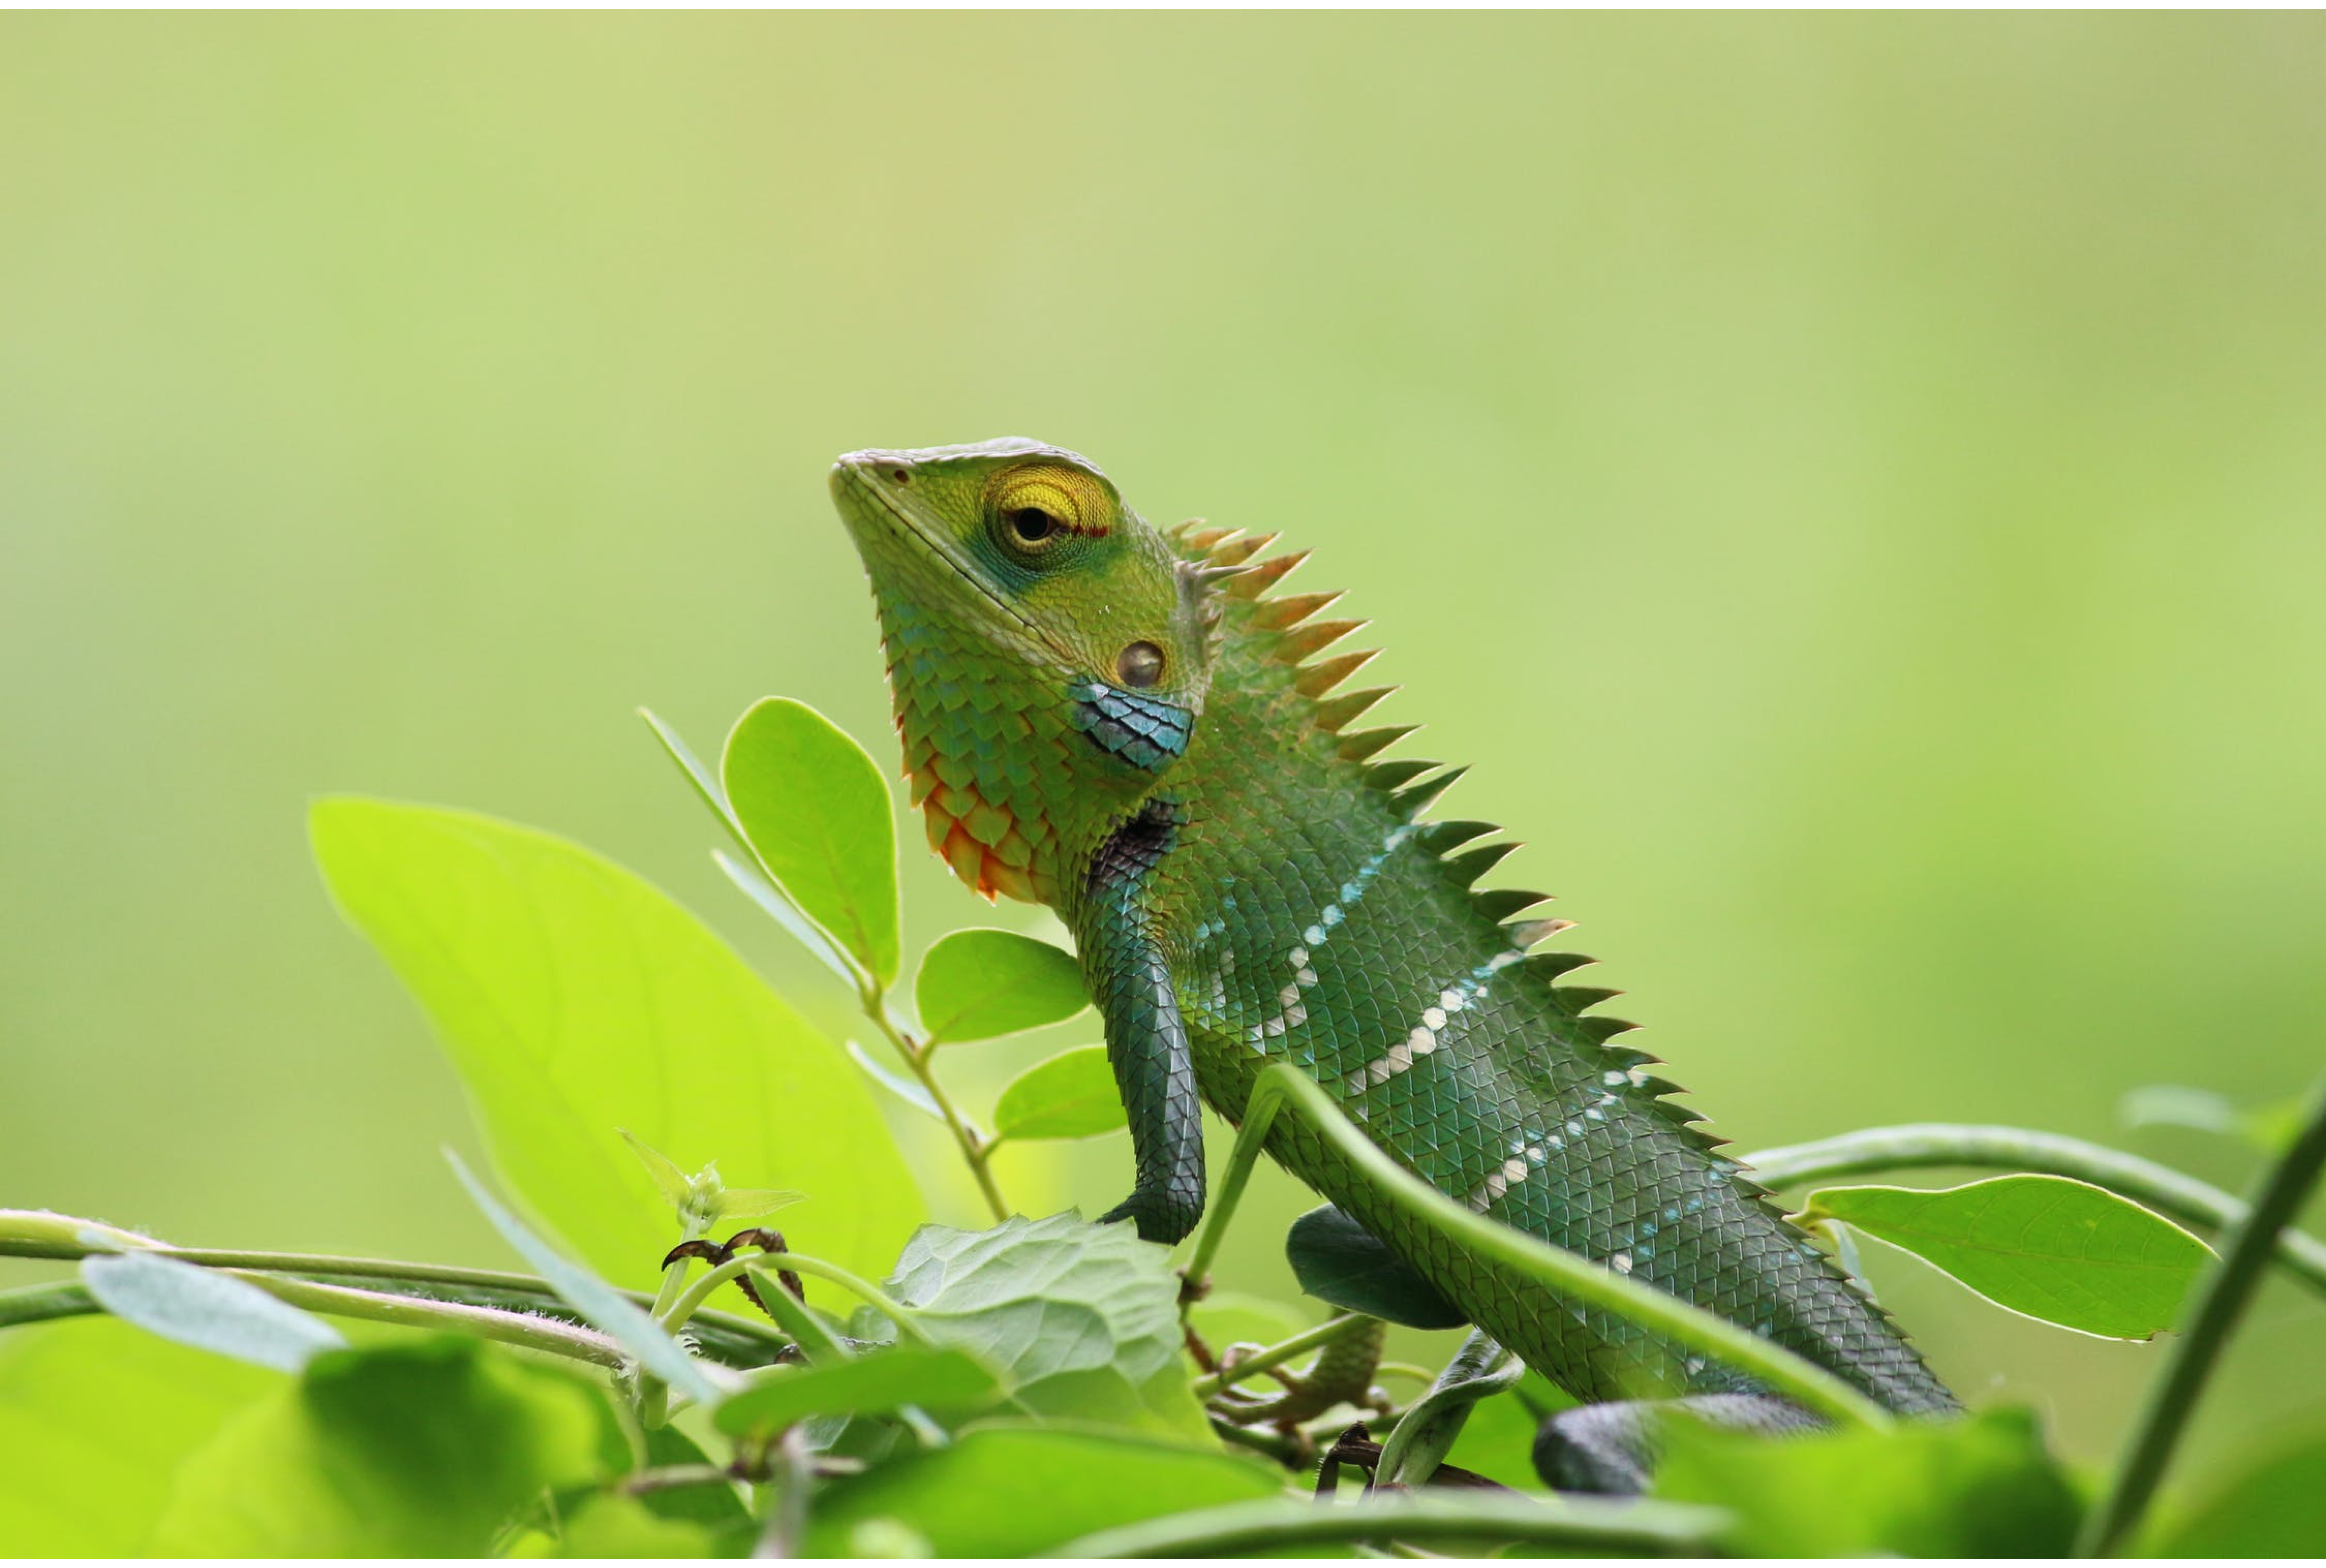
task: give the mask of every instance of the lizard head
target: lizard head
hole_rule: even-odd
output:
[[[1096,467],[1076,454],[1027,440],[1007,439],[965,446],[852,452],[834,463],[830,480],[836,506],[863,559],[878,604],[907,778],[926,815],[932,846],[977,890],[1056,903],[1065,866],[1154,789],[1186,747],[1209,684],[1205,584]]]

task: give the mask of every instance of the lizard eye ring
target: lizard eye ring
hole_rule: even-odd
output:
[[[1163,651],[1154,643],[1140,641],[1130,644],[1122,650],[1117,660],[1117,675],[1124,685],[1132,688],[1145,688],[1154,686],[1163,676],[1166,662]]]

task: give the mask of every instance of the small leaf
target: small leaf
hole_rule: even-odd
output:
[[[1184,1510],[1277,1496],[1281,1474],[1213,1445],[1202,1450],[1101,1429],[995,1424],[967,1432],[953,1445],[905,1456],[819,1489],[804,1553],[813,1556],[846,1555],[862,1537],[857,1533],[878,1521],[900,1521],[928,1556],[1022,1559],[1101,1529]]]
[[[1082,1138],[1113,1131],[1125,1127],[1127,1118],[1104,1046],[1089,1046],[1070,1050],[1036,1064],[1014,1079],[1000,1093],[994,1114],[996,1138],[1028,1140]]]
[[[748,710],[729,737],[720,772],[728,802],[761,864],[791,899],[884,986],[898,973],[898,901],[896,841],[889,793],[878,767],[861,746],[812,708],[789,699],[769,698]]]
[[[2219,1560],[2222,1558],[2314,1559],[2326,1541],[2326,1427],[2317,1428],[2248,1461],[2228,1480],[2216,1483],[2189,1513],[2176,1520],[2151,1549],[2153,1555]]]
[[[1466,1316],[1424,1277],[1337,1207],[1326,1205],[1300,1215],[1287,1235],[1286,1253],[1302,1291],[1339,1308],[1420,1329],[1449,1329],[1467,1323]]]
[[[561,1297],[588,1322],[628,1350],[647,1371],[699,1403],[715,1404],[721,1396],[706,1369],[665,1332],[647,1312],[585,1268],[568,1260],[528,1229],[478,1182],[458,1157],[448,1150],[446,1155],[476,1206]]]
[[[347,1348],[341,1334],[321,1320],[280,1300],[244,1279],[173,1259],[135,1252],[86,1258],[79,1270],[92,1294],[109,1313],[165,1339],[279,1371],[296,1373],[319,1352]]]
[[[721,850],[714,850],[712,858],[722,872],[766,914],[853,990],[861,989],[865,979],[857,966],[836,944],[831,935],[814,923],[754,864],[744,862]]]
[[[717,1219],[722,1222],[744,1222],[761,1219],[805,1200],[806,1195],[798,1192],[771,1189],[728,1189],[721,1192],[715,1202]]]
[[[845,1042],[846,1053],[875,1081],[908,1105],[940,1122],[945,1119],[943,1112],[923,1085],[897,1072],[871,1056],[855,1040]]]
[[[163,1556],[482,1556],[509,1520],[552,1488],[583,1487],[600,1480],[609,1416],[600,1393],[581,1378],[470,1340],[443,1336],[317,1357],[297,1386],[285,1386],[238,1415],[188,1461],[148,1550]]]
[[[998,928],[974,928],[950,932],[933,945],[922,961],[915,987],[916,1006],[932,1043],[982,1040],[1037,1028],[1070,1018],[1090,1006],[1079,967],[1074,956],[1048,943]]]
[[[693,1180],[674,1162],[625,1128],[616,1129],[654,1179],[658,1188],[674,1205],[684,1207],[693,1195]]]
[[[2014,1312],[2098,1337],[2140,1340],[2172,1327],[2192,1282],[2214,1256],[2201,1239],[2140,1205],[2087,1183],[2053,1175],[2016,1174],[1934,1191],[1878,1186],[1831,1188],[1810,1193],[1801,1218],[1807,1224],[1837,1220],[1928,1261],[1976,1293]]]
[[[820,1367],[785,1369],[761,1376],[721,1406],[714,1419],[719,1430],[731,1436],[767,1435],[811,1416],[833,1414],[886,1415],[909,1404],[931,1410],[964,1411],[992,1402],[1004,1393],[992,1373],[970,1355],[956,1350],[927,1350],[901,1347]]]
[[[887,1289],[933,1342],[967,1350],[1004,1376],[1019,1406],[1036,1415],[1096,1421],[1208,1441],[1208,1425],[1190,1390],[1177,1308],[1180,1284],[1165,1248],[1138,1240],[1130,1225],[1100,1226],[1065,1212],[1035,1221],[1015,1217],[991,1229],[973,1232],[927,1225],[908,1242]]]

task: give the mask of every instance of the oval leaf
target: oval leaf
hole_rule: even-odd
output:
[[[498,1171],[534,1218],[610,1280],[651,1285],[675,1234],[670,1204],[617,1130],[626,1127],[684,1170],[715,1161],[740,1183],[804,1190],[814,1202],[795,1230],[805,1248],[863,1274],[885,1270],[922,1211],[916,1191],[868,1088],[845,1059],[693,916],[628,871],[554,836],[461,812],[340,798],[317,803],[311,819],[315,852],[337,904],[423,1004],[475,1105]]]
[[[1037,1064],[1012,1081],[1000,1094],[994,1115],[996,1137],[1025,1140],[1080,1138],[1123,1128],[1127,1120],[1111,1064],[1103,1045],[1072,1049]]]
[[[1468,1320],[1435,1286],[1338,1208],[1328,1204],[1301,1215],[1288,1232],[1286,1252],[1301,1290],[1335,1306],[1411,1327],[1434,1330],[1463,1326]]]
[[[1835,1219],[1924,1259],[1982,1296],[2016,1313],[2095,1336],[2136,1341],[2172,1327],[2191,1285],[2214,1255],[2200,1239],[2142,1206],[2090,1183],[2054,1175],[2015,1174],[1933,1191],[1880,1186],[1831,1188],[1810,1194],[1801,1217],[1808,1223]]]
[[[916,1003],[932,1043],[982,1040],[1026,1031],[1072,1018],[1090,1004],[1075,956],[1048,943],[1000,929],[974,928],[952,932],[938,941],[924,958],[916,983]]]
[[[284,1372],[297,1372],[317,1353],[346,1348],[346,1341],[329,1324],[245,1280],[181,1261],[139,1253],[90,1257],[80,1264],[80,1275],[98,1302],[113,1314],[172,1341]]]
[[[776,1433],[810,1416],[832,1414],[883,1415],[910,1405],[938,1411],[965,1411],[993,1401],[1004,1392],[993,1374],[973,1358],[959,1350],[896,1348],[853,1359],[805,1369],[784,1369],[764,1376],[721,1405],[714,1418],[719,1430],[735,1437]]]
[[[788,896],[884,986],[895,980],[899,966],[897,849],[889,794],[877,765],[861,746],[814,710],[793,700],[770,697],[747,710],[729,737],[721,768],[729,806],[763,866]]]

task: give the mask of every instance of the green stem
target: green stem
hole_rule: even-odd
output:
[[[155,1244],[140,1248],[155,1255],[210,1267],[255,1270],[301,1276],[325,1276],[315,1284],[367,1279],[418,1291],[433,1287],[474,1307],[545,1312],[561,1317],[570,1313],[546,1281],[530,1275],[423,1263],[321,1254],[175,1248]],[[98,1309],[79,1285],[61,1285],[0,1294],[0,1327],[85,1314]],[[749,1344],[778,1349],[787,1341],[770,1326],[734,1313],[706,1312],[696,1330],[709,1330],[739,1355]],[[112,1250],[70,1241],[0,1234],[0,1255],[70,1261]],[[644,1293],[627,1291],[622,1294],[643,1307],[654,1300]]]
[[[711,1269],[678,1297],[663,1325],[673,1332],[684,1326],[716,1289],[752,1269],[772,1275],[777,1270],[787,1269],[807,1276],[822,1278],[860,1297],[898,1324],[899,1332],[926,1346],[933,1343],[912,1318],[910,1311],[876,1287],[839,1266],[817,1258],[781,1252],[740,1255]],[[782,1288],[770,1281],[768,1288]]]
[[[1232,1366],[1196,1379],[1190,1385],[1198,1400],[1207,1399],[1224,1388],[1286,1363],[1307,1351],[1333,1341],[1363,1320],[1363,1314],[1348,1313],[1335,1318],[1237,1361]]]
[[[2312,1094],[2303,1131],[2262,1179],[2247,1216],[2225,1237],[2220,1261],[2204,1284],[2185,1331],[2172,1349],[2168,1364],[2154,1386],[2123,1463],[2100,1504],[2088,1518],[2078,1545],[2079,1555],[2108,1555],[2126,1541],[2144,1513],[2236,1324],[2257,1286],[2280,1233],[2299,1212],[2326,1168],[2326,1077],[2321,1077]]]
[[[898,1020],[887,1004],[884,989],[868,983],[861,997],[865,1015],[884,1035],[935,1104],[950,1130],[997,1224],[1006,1220],[1012,1213],[989,1165],[992,1142],[959,1110],[935,1075],[933,1061],[935,1044],[922,1041]]]
[[[1089,1535],[1056,1548],[1047,1555],[1075,1559],[1150,1556],[1217,1556],[1251,1554],[1317,1544],[1406,1538],[1444,1543],[1518,1542],[1586,1548],[1593,1556],[1633,1549],[1703,1555],[1728,1518],[1718,1510],[1676,1504],[1564,1499],[1548,1503],[1528,1498],[1471,1494],[1456,1498],[1410,1493],[1377,1495],[1360,1502],[1325,1504],[1300,1498],[1264,1498],[1167,1516]]]
[[[301,1278],[229,1268],[219,1272],[251,1284],[290,1304],[326,1314],[415,1328],[462,1332],[518,1347],[581,1360],[614,1370],[627,1367],[630,1359],[619,1344],[594,1330],[498,1309],[320,1284]]]
[[[2182,1221],[2226,1230],[2247,1220],[2248,1204],[2224,1191],[2154,1162],[2061,1135],[1999,1126],[1929,1123],[1865,1129],[1819,1141],[1775,1148],[1740,1157],[1757,1179],[1772,1188],[1793,1188],[1837,1178],[1919,1168],[1951,1166],[2040,1172],[2083,1179],[2148,1205]],[[2326,1241],[2288,1229],[2274,1243],[2280,1265],[2326,1294]]]

